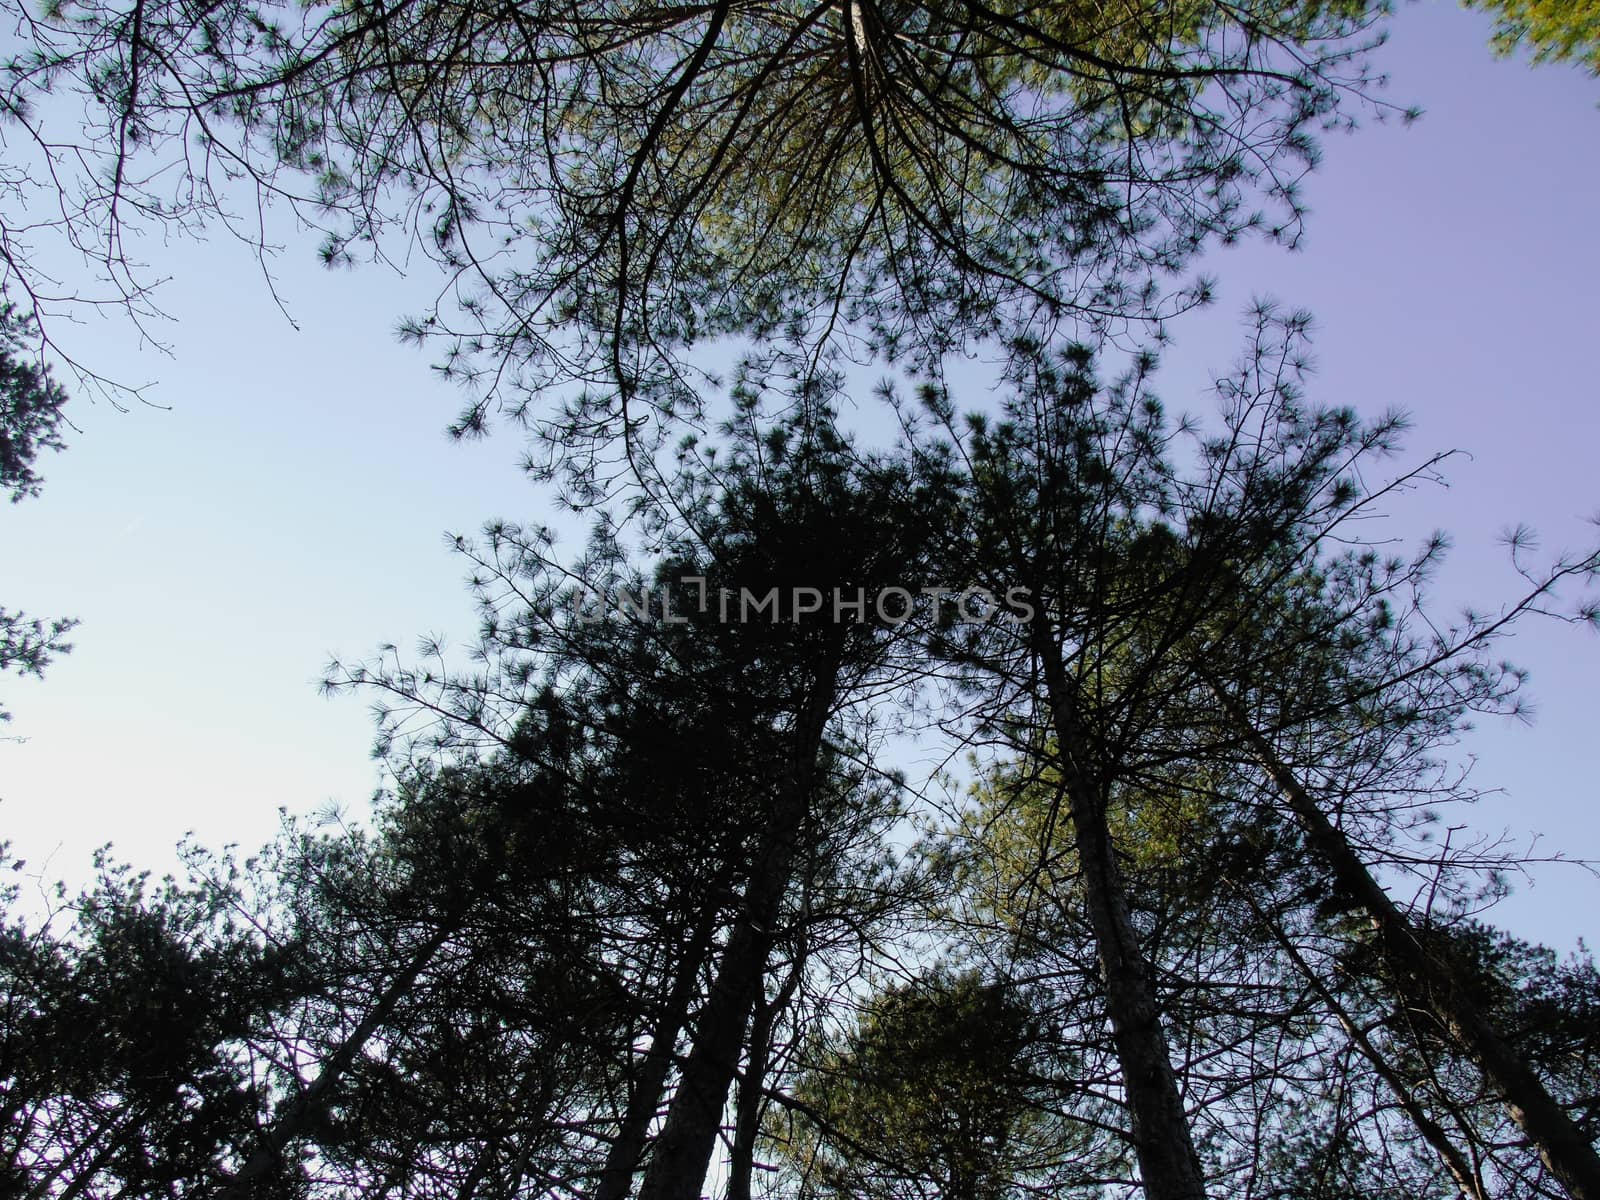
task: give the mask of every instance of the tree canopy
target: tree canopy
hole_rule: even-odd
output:
[[[1580,0],[1469,0],[1470,6],[1493,15],[1496,21],[1493,44],[1501,54],[1510,55],[1525,47],[1531,50],[1534,63],[1571,62],[1600,77],[1600,12]]]
[[[1205,243],[1256,228],[1292,242],[1302,220],[1298,182],[1315,158],[1317,132],[1374,103],[1366,55],[1381,8],[1353,0],[1041,6],[984,3],[717,3],[500,6],[420,0],[394,5],[84,1],[19,16],[23,42],[8,63],[5,112],[56,167],[67,233],[99,256],[130,301],[147,297],[123,254],[125,227],[222,221],[253,242],[265,238],[246,195],[282,199],[325,234],[328,261],[387,254],[414,238],[444,267],[448,281],[439,305],[407,326],[416,338],[440,342],[447,371],[477,385],[462,427],[478,426],[496,392],[519,408],[548,384],[577,381],[588,388],[568,421],[541,405],[573,454],[578,431],[696,410],[696,373],[682,352],[719,333],[865,347],[927,366],[978,337],[1171,313],[1200,294],[1169,281]],[[85,128],[55,134],[78,117],[45,91],[86,93]],[[28,277],[20,248],[6,269]]]
[[[40,452],[63,449],[66,393],[39,358],[33,344],[36,327],[32,319],[9,302],[0,302],[0,490],[7,491],[13,503],[38,495],[43,482],[35,467]],[[41,620],[0,606],[0,672],[9,671],[24,675],[41,675],[53,656],[70,650],[65,638],[77,622],[70,619]],[[0,707],[0,721],[10,720],[10,714]]]
[[[124,302],[146,297],[121,240],[136,227],[240,226],[235,201],[281,199],[323,232],[330,263],[420,240],[450,280],[438,305],[407,328],[474,389],[459,430],[479,429],[498,395],[544,436],[544,470],[596,518],[588,545],[567,555],[541,525],[496,522],[461,540],[482,624],[466,667],[435,646],[327,668],[327,687],[372,695],[390,781],[366,828],[289,826],[259,858],[190,850],[186,878],[157,884],[102,857],[98,882],[0,930],[0,1142],[7,1188],[37,1200],[568,1197],[580,1200],[699,1200],[725,1145],[725,1197],[1001,1200],[1057,1192],[1100,1200],[1520,1195],[1600,1200],[1594,964],[1499,935],[1478,918],[1516,858],[1433,826],[1474,797],[1453,747],[1473,714],[1516,714],[1522,677],[1497,648],[1523,617],[1598,618],[1561,592],[1600,578],[1600,553],[1512,559],[1526,586],[1497,610],[1445,620],[1429,592],[1443,539],[1398,557],[1363,522],[1444,460],[1391,468],[1405,423],[1305,398],[1307,316],[1261,303],[1239,364],[1215,381],[1215,413],[1173,421],[1152,390],[1156,356],[1116,339],[1204,293],[1177,279],[1206,245],[1257,229],[1293,241],[1317,132],[1371,102],[1366,53],[1381,9],[1354,1],[1025,5],[977,0],[716,0],[692,5],[231,0],[67,0],[20,20],[2,114],[32,137],[68,237],[98,251]],[[12,353],[34,327],[5,309],[0,479],[15,498],[36,492],[35,455],[60,445],[61,389]],[[858,351],[910,365],[916,401],[885,385],[893,445],[868,451],[843,427],[844,355]],[[986,339],[1006,355],[1003,399],[974,413],[939,372],[942,356]],[[970,794],[896,770],[900,733],[974,759]],[[38,670],[63,633],[1,614],[0,664]],[[712,393],[688,352],[718,336],[746,343],[731,394]],[[49,317],[14,216],[0,216],[4,278]],[[54,138],[56,88],[87,99],[79,141]]]
[[[254,863],[195,854],[190,881],[153,889],[114,872],[43,927],[15,924],[7,939],[6,1139],[18,1187],[39,1196],[160,1195],[175,1186],[237,1197],[632,1195],[694,1200],[726,1139],[726,1194],[1018,1197],[1047,1189],[1098,1197],[1467,1195],[1592,1196],[1585,1156],[1594,1138],[1594,966],[1492,934],[1475,916],[1510,860],[1487,844],[1429,841],[1429,815],[1471,801],[1473,791],[1439,761],[1470,713],[1514,711],[1521,676],[1493,657],[1497,641],[1523,612],[1555,609],[1559,584],[1595,575],[1595,557],[1554,559],[1503,612],[1451,626],[1432,616],[1426,582],[1439,547],[1393,560],[1356,538],[1360,517],[1392,492],[1378,467],[1399,426],[1309,405],[1294,386],[1299,319],[1265,309],[1242,367],[1220,381],[1220,425],[1169,423],[1149,392],[1149,360],[1105,385],[1089,348],[1017,348],[1027,365],[999,419],[962,419],[949,396],[930,388],[898,454],[867,455],[835,428],[825,395],[743,392],[721,437],[684,447],[677,487],[632,526],[652,544],[648,563],[605,521],[576,558],[539,533],[498,524],[470,543],[483,632],[474,669],[395,657],[330,670],[330,684],[373,694],[396,783],[369,832],[296,830]],[[978,792],[951,812],[889,767],[884,722],[911,722],[983,754]],[[883,612],[874,594],[920,578],[947,581]],[[82,1057],[47,1049],[69,1028],[85,1029]]]

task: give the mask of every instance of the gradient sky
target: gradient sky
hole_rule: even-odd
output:
[[[371,267],[330,274],[316,266],[311,244],[292,244],[272,269],[298,330],[285,321],[245,251],[223,240],[148,247],[144,257],[174,278],[161,295],[173,357],[162,357],[113,320],[79,330],[78,344],[105,373],[130,381],[157,380],[154,408],[75,402],[70,449],[44,462],[44,497],[0,512],[0,602],[40,615],[79,615],[76,648],[39,682],[0,678],[0,698],[17,716],[0,739],[0,831],[44,878],[83,879],[93,847],[108,841],[130,862],[166,871],[180,836],[253,848],[271,836],[281,807],[301,814],[333,804],[359,815],[378,780],[365,698],[321,698],[315,684],[329,655],[365,659],[380,644],[441,632],[461,647],[474,629],[460,561],[445,548],[446,531],[472,532],[491,516],[550,523],[554,514],[515,469],[521,446],[512,433],[462,445],[443,436],[458,396],[430,377],[425,357],[395,344],[395,318],[418,308],[427,282]],[[1300,251],[1252,244],[1212,255],[1205,266],[1220,278],[1218,303],[1177,323],[1158,389],[1171,408],[1207,411],[1206,385],[1242,347],[1241,309],[1260,294],[1308,308],[1318,316],[1316,401],[1413,414],[1412,455],[1460,447],[1447,490],[1421,491],[1394,507],[1393,536],[1411,540],[1443,527],[1457,543],[1438,590],[1451,605],[1493,606],[1517,593],[1498,532],[1521,521],[1539,529],[1547,552],[1593,539],[1586,517],[1600,510],[1600,417],[1592,356],[1600,337],[1600,82],[1573,69],[1495,60],[1486,18],[1433,2],[1404,7],[1382,56],[1393,100],[1427,110],[1416,126],[1376,125],[1331,140],[1305,194],[1313,213]],[[1534,725],[1484,725],[1468,742],[1478,786],[1504,789],[1469,814],[1475,829],[1537,842],[1537,852],[1600,859],[1599,636],[1550,623],[1528,625],[1507,650],[1533,673]],[[1494,918],[1520,934],[1566,948],[1596,928],[1600,883],[1572,865],[1538,867]]]

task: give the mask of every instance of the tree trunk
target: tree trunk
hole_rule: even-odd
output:
[[[92,1181],[111,1156],[125,1143],[129,1131],[138,1129],[138,1115],[115,1109],[103,1116],[93,1133],[82,1141],[78,1148],[65,1155],[57,1166],[40,1180],[27,1195],[26,1200],[45,1200],[58,1178],[69,1171],[83,1150],[95,1144],[111,1130],[115,1132],[81,1170],[77,1171],[68,1187],[57,1195],[74,1200]]]
[[[289,1104],[263,1135],[261,1143],[239,1171],[228,1179],[219,1191],[217,1200],[243,1200],[250,1195],[252,1184],[278,1164],[288,1144],[318,1117],[331,1097],[332,1090],[371,1037],[387,1020],[395,1007],[452,933],[454,928],[446,925],[429,937],[384,990],[369,1011],[329,1058],[316,1079]]]
[[[1337,884],[1365,910],[1407,1002],[1432,1013],[1500,1095],[1512,1119],[1535,1146],[1541,1160],[1574,1200],[1600,1200],[1600,1156],[1522,1056],[1507,1044],[1471,996],[1469,976],[1455,952],[1446,944],[1426,945],[1409,918],[1389,897],[1345,838],[1237,703],[1213,683],[1212,691],[1307,833],[1308,841],[1330,869]]]
[[[1461,1196],[1473,1200],[1489,1200],[1477,1173],[1443,1127],[1430,1116],[1421,1102],[1399,1074],[1389,1063],[1329,986],[1323,982],[1286,933],[1276,925],[1243,888],[1235,888],[1235,893],[1243,898],[1258,917],[1271,927],[1276,941],[1312,989],[1345,1031],[1351,1042],[1388,1087],[1418,1132],[1436,1152],[1460,1189]]]
[[[694,1041],[643,1180],[638,1200],[697,1200],[706,1176],[750,1017],[760,996],[768,956],[775,939],[775,926],[791,876],[798,841],[817,782],[822,738],[837,690],[838,658],[834,659],[813,685],[804,710],[797,717],[792,761],[781,782],[745,894],[744,910],[730,933],[711,992],[697,1019]]]
[[[653,1028],[651,1044],[634,1082],[616,1139],[612,1142],[594,1200],[624,1200],[631,1188],[633,1176],[648,1138],[649,1127],[658,1110],[673,1060],[677,1039],[688,1021],[690,1004],[695,996],[699,973],[708,956],[716,926],[717,905],[709,903],[677,966],[672,988]]]
[[[1161,1021],[1150,966],[1143,954],[1131,917],[1126,886],[1107,825],[1104,789],[1086,773],[1083,763],[1085,740],[1080,729],[1071,686],[1054,647],[1041,647],[1047,689],[1056,733],[1085,896],[1085,905],[1100,965],[1106,1003],[1131,1120],[1134,1148],[1147,1200],[1205,1200],[1204,1180]]]
[[[771,1002],[758,1004],[748,1039],[745,1070],[740,1080],[734,1136],[731,1150],[727,1200],[752,1200],[752,1181],[755,1143],[759,1134],[767,1072],[770,1060],[772,1030],[777,1018],[787,1007],[797,988],[804,970],[804,955],[796,958],[784,983]]]

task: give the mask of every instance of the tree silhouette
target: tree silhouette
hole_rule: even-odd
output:
[[[1315,133],[1371,99],[1365,56],[1380,8],[1349,0],[1230,4],[994,5],[981,0],[880,3],[539,4],[511,9],[456,0],[307,6],[232,0],[196,9],[170,0],[87,1],[19,19],[28,37],[8,69],[6,107],[45,156],[61,161],[67,229],[78,245],[97,245],[131,300],[145,297],[121,253],[124,228],[220,220],[259,246],[260,226],[232,218],[235,182],[279,200],[328,235],[325,257],[338,263],[418,237],[446,272],[448,300],[406,326],[412,337],[439,343],[447,373],[482,385],[461,426],[481,426],[497,390],[518,407],[551,382],[585,383],[573,421],[542,411],[571,442],[583,432],[642,437],[647,418],[682,419],[698,410],[697,372],[682,352],[719,334],[831,344],[839,337],[926,365],[976,338],[1061,323],[1158,316],[1197,298],[1185,288],[1164,296],[1157,285],[1212,238],[1232,239],[1255,227],[1292,242],[1302,218],[1296,185],[1315,157]],[[40,92],[71,87],[88,94],[88,130],[53,136]]]
[[[1029,888],[1045,890],[1063,850],[1072,853],[1072,897],[1091,939],[1142,1185],[1150,1196],[1204,1195],[1206,1167],[1194,1131],[1205,1086],[1180,1074],[1180,1049],[1205,1028],[1180,1002],[1182,983],[1161,960],[1163,927],[1140,914],[1134,867],[1150,810],[1177,809],[1166,828],[1183,830],[1188,803],[1260,806],[1262,789],[1239,758],[1270,774],[1300,833],[1287,839],[1371,918],[1390,950],[1407,1004],[1434,1005],[1464,1051],[1486,1073],[1571,1194],[1583,1194],[1586,1149],[1572,1122],[1525,1061],[1485,1026],[1475,1035],[1461,975],[1418,949],[1411,920],[1383,895],[1348,839],[1402,864],[1418,810],[1462,797],[1429,758],[1469,710],[1504,711],[1521,677],[1484,657],[1488,643],[1519,613],[1544,607],[1562,579],[1594,577],[1596,557],[1562,559],[1529,579],[1531,591],[1507,611],[1421,643],[1387,625],[1405,599],[1422,631],[1420,588],[1436,545],[1411,565],[1346,547],[1356,518],[1433,462],[1369,491],[1356,471],[1391,449],[1400,424],[1394,417],[1363,425],[1349,411],[1312,409],[1299,396],[1301,318],[1259,310],[1255,341],[1236,374],[1221,379],[1222,427],[1168,426],[1148,389],[1148,357],[1106,389],[1096,382],[1088,349],[1025,357],[1017,392],[997,421],[958,422],[952,405],[936,391],[925,398],[937,440],[922,435],[930,472],[956,475],[964,516],[953,525],[948,573],[998,598],[1020,584],[1032,619],[954,625],[931,645],[966,687],[973,735],[1012,745],[1054,789],[1039,821]],[[1327,785],[1329,800],[1311,803],[1304,783],[1278,774],[1262,729],[1316,739],[1304,759]],[[1227,680],[1271,690],[1275,715],[1240,720]],[[1492,855],[1433,855],[1441,882],[1496,865]],[[1339,832],[1326,811],[1335,803],[1360,822],[1359,834]],[[1290,645],[1269,632],[1281,620],[1304,635]],[[1311,685],[1324,668],[1344,685]],[[1192,433],[1194,448],[1185,461],[1176,448]]]
[[[943,1196],[958,1200],[993,1200],[1054,1183],[1062,1165],[1085,1153],[1086,1133],[1058,1116],[1065,1073],[1051,1059],[1049,1030],[1028,988],[982,978],[976,971],[955,972],[936,968],[866,999],[855,1026],[834,1043],[823,1038],[811,1050],[785,1104],[793,1116],[773,1132],[800,1196],[860,1196],[883,1200]]]
[[[30,343],[36,330],[32,319],[8,301],[0,302],[0,490],[9,491],[12,503],[38,495],[43,481],[34,468],[39,452],[63,448],[65,391],[51,376],[48,368],[30,360]],[[71,619],[40,620],[0,606],[0,672],[11,671],[24,675],[41,676],[52,656],[71,650],[65,638],[77,622]],[[10,720],[10,714],[0,707],[0,721]]]

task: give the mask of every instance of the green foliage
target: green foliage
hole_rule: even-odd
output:
[[[1034,1008],[1037,998],[1031,988],[985,979],[977,972],[936,969],[867,999],[854,1029],[837,1042],[814,1045],[792,1091],[793,1122],[773,1130],[802,1197],[865,1197],[874,1200],[945,1197],[949,1200],[1000,1200],[1045,1184],[1091,1138],[1087,1130],[1074,1131],[1057,1116],[1059,1092],[1069,1085],[1050,1058],[1049,1025]]]
[[[1521,677],[1489,649],[1517,612],[1543,606],[1564,579],[1594,579],[1600,558],[1570,555],[1527,577],[1528,594],[1501,615],[1470,615],[1452,628],[1427,613],[1426,590],[1439,542],[1404,560],[1365,546],[1356,523],[1387,493],[1430,471],[1433,462],[1383,485],[1369,464],[1392,451],[1402,421],[1313,408],[1300,397],[1305,317],[1260,308],[1255,340],[1235,373],[1221,378],[1217,432],[1198,420],[1169,427],[1149,390],[1150,359],[1136,357],[1123,378],[1101,386],[1088,348],[1051,356],[1020,348],[1017,392],[998,419],[962,422],[934,395],[925,419],[944,439],[928,449],[929,468],[962,476],[947,575],[999,592],[1023,583],[1036,619],[940,632],[932,647],[978,698],[970,711],[977,734],[1017,756],[989,778],[953,852],[972,890],[966,923],[1008,967],[1072,981],[1058,999],[1086,1059],[1122,1081],[1125,1110],[1112,1118],[1147,1169],[1139,1122],[1159,1120],[1166,1144],[1191,1132],[1206,1174],[1252,1178],[1266,1160],[1303,1164],[1323,1136],[1312,1195],[1382,1194],[1390,1162],[1409,1180],[1438,1175],[1452,1137],[1467,1143],[1502,1179],[1541,1180],[1539,1159],[1504,1147],[1505,1115],[1483,1101],[1479,1052],[1457,1031],[1430,1044],[1408,1024],[1376,1038],[1350,1012],[1449,1012],[1435,1002],[1450,984],[1417,985],[1424,947],[1373,949],[1373,904],[1355,897],[1302,805],[1290,804],[1285,773],[1359,845],[1364,861],[1413,878],[1429,912],[1398,920],[1452,926],[1498,886],[1495,855],[1430,844],[1435,808],[1474,797],[1438,760],[1473,712],[1514,712]],[[1221,700],[1243,695],[1280,759],[1274,761]],[[1310,1078],[1342,1107],[1293,1127]],[[1356,1080],[1352,1061],[1411,1063],[1377,1087]],[[1177,1077],[1164,1095],[1135,1096],[1134,1083],[1159,1077],[1152,1063]],[[1438,1066],[1438,1085],[1411,1084],[1419,1063]],[[1268,1066],[1283,1056],[1301,1065],[1293,1083]],[[1452,1113],[1450,1129],[1424,1125],[1429,1111]]]
[[[1600,77],[1600,8],[1590,0],[1466,0],[1469,6],[1493,15],[1496,21],[1493,44],[1498,53],[1509,56],[1525,46],[1531,49],[1534,63],[1571,62]]]
[[[1508,1040],[1549,1080],[1591,1140],[1600,1139],[1600,973],[1590,952],[1583,946],[1564,960],[1551,948],[1527,941],[1478,921],[1465,921],[1434,933],[1448,942],[1465,967],[1468,986]],[[1422,1031],[1430,1039],[1448,1039],[1448,1032],[1428,1027]]]
[[[732,1195],[747,1197],[758,1165],[801,1200],[1016,1200],[1036,1194],[1153,1194],[1131,1063],[1168,1068],[1176,1128],[1215,1190],[1292,1200],[1441,1195],[1446,1181],[1482,1195],[1550,1195],[1551,1177],[1435,999],[1460,979],[1422,986],[1324,853],[1280,776],[1288,771],[1378,870],[1419,879],[1417,962],[1453,944],[1474,994],[1583,1130],[1594,1131],[1595,970],[1471,926],[1466,916],[1502,863],[1492,852],[1426,841],[1429,811],[1472,794],[1437,761],[1471,711],[1510,711],[1521,676],[1488,656],[1501,616],[1429,622],[1424,587],[1438,547],[1395,561],[1363,546],[1354,522],[1386,492],[1367,465],[1390,449],[1400,423],[1305,405],[1296,388],[1304,319],[1263,308],[1244,365],[1222,381],[1219,428],[1168,422],[1150,390],[1151,358],[1102,386],[1091,350],[1018,345],[1014,393],[998,420],[961,420],[937,390],[904,423],[913,454],[864,455],[836,427],[827,389],[743,373],[722,439],[684,444],[676,472],[632,511],[650,566],[604,521],[577,560],[560,560],[547,533],[499,523],[468,543],[483,634],[469,669],[385,658],[331,676],[382,698],[381,738],[396,780],[366,830],[290,828],[259,861],[192,855],[190,882],[156,888],[114,869],[43,929],[13,921],[1,942],[6,1183],[42,1198],[225,1190],[228,1197],[528,1197],[666,1177],[662,1195],[690,1195],[733,1106]],[[921,717],[912,694],[932,682],[952,705],[934,714],[994,748],[960,820],[904,865],[910,791],[879,762],[884,715]],[[927,579],[1024,592],[1033,620],[961,620],[923,600],[908,624],[799,609],[790,588],[874,592]],[[1595,575],[1593,559],[1559,561],[1510,615],[1547,601],[1561,577]],[[771,614],[728,620],[717,598],[742,589],[780,597]],[[577,597],[648,590],[650,601],[583,619]],[[1231,694],[1259,714],[1277,765],[1221,701]],[[704,1137],[672,1141],[687,1110]]]
[[[66,391],[51,378],[49,369],[30,359],[30,346],[35,334],[34,322],[8,301],[0,302],[0,490],[9,491],[12,502],[37,495],[43,482],[33,468],[40,451],[62,449]]]
[[[944,352],[999,335],[1161,315],[1194,302],[1205,289],[1165,283],[1208,242],[1258,231],[1293,242],[1303,217],[1297,181],[1315,160],[1318,133],[1377,107],[1365,58],[1386,5],[1355,0],[1227,3],[1156,0],[1072,4],[725,0],[697,7],[615,0],[578,9],[547,1],[510,9],[473,0],[412,0],[396,5],[229,0],[196,15],[181,0],[76,0],[31,28],[37,46],[13,60],[5,100],[22,121],[38,88],[74,86],[90,93],[99,122],[87,141],[108,185],[71,211],[82,244],[116,237],[120,222],[227,221],[225,190],[203,175],[223,160],[327,233],[327,262],[386,252],[394,235],[422,242],[456,282],[457,311],[433,310],[405,323],[408,337],[439,344],[449,376],[503,391],[515,412],[545,383],[584,383],[570,411],[533,417],[571,456],[581,441],[650,435],[648,416],[669,424],[700,414],[689,349],[723,333],[771,343],[866,346],[933,367]],[[145,193],[144,154],[195,174]],[[199,125],[216,153],[168,155]],[[481,429],[491,404],[477,397],[457,428]]]
[[[54,655],[68,652],[72,647],[64,638],[77,624],[76,619],[58,618],[47,621],[29,617],[24,613],[0,607],[0,671],[13,671],[22,675],[40,676]],[[12,715],[0,707],[0,722],[9,721]]]
[[[255,1079],[238,1047],[263,1014],[297,991],[295,956],[264,943],[236,911],[241,895],[230,886],[156,884],[101,855],[98,882],[47,923],[31,926],[10,918],[0,933],[0,1079],[4,1084],[0,1130],[10,1194],[61,1195],[74,1178],[116,1178],[127,1197],[155,1197],[204,1174],[256,1116]]]
[[[29,359],[35,324],[8,301],[0,304],[0,490],[9,491],[12,503],[38,494],[43,482],[33,467],[40,451],[60,449],[64,446],[61,430],[66,394],[45,367]],[[62,618],[46,621],[0,606],[0,673],[8,671],[40,677],[53,656],[71,650],[64,637],[78,622]],[[0,707],[0,722],[11,720],[11,714]]]
[[[418,1190],[473,1170],[474,1145],[486,1138],[499,1172],[528,1154],[541,1177],[588,1185],[607,1163],[642,1092],[644,1124],[677,1097],[667,1087],[699,1038],[728,1035],[705,1016],[734,944],[762,902],[752,992],[768,971],[803,978],[812,959],[848,954],[902,903],[884,831],[899,816],[899,789],[875,775],[844,712],[857,689],[895,669],[893,629],[796,613],[787,588],[897,581],[923,539],[901,467],[857,454],[821,420],[769,426],[752,415],[721,454],[686,463],[675,499],[680,524],[644,526],[662,535],[657,569],[643,572],[603,524],[577,563],[560,563],[540,532],[495,524],[480,544],[460,543],[475,564],[483,634],[474,673],[380,664],[335,670],[335,684],[368,687],[384,697],[385,750],[395,757],[460,760],[402,808],[408,869],[434,882],[417,920],[456,897],[473,907],[439,953],[473,947],[472,987],[459,988],[430,967],[388,1020],[384,1039],[405,1042],[406,1053],[379,1064],[356,1061],[328,1115],[329,1129],[301,1131],[298,1141],[351,1177],[379,1157]],[[549,1114],[471,1117],[499,1076],[550,1083]],[[784,591],[778,614],[721,621],[719,590]],[[806,753],[816,757],[817,783],[794,806],[784,794]],[[521,870],[483,883],[474,872],[526,844]],[[838,692],[811,748],[799,737],[818,701]],[[753,1004],[779,1036],[792,1018],[763,992]],[[405,1135],[429,1121],[429,1146],[408,1149]],[[424,1031],[473,1026],[465,1058],[460,1035]],[[570,1062],[577,1076],[550,1075],[546,1065]],[[578,617],[583,592],[604,611]],[[643,1164],[626,1156],[617,1168],[630,1179]],[[683,576],[705,578],[705,605]],[[502,1033],[480,1029],[486,1004]],[[662,591],[671,592],[673,620],[662,619]],[[648,604],[614,604],[649,589]],[[419,712],[430,718],[408,739]]]

